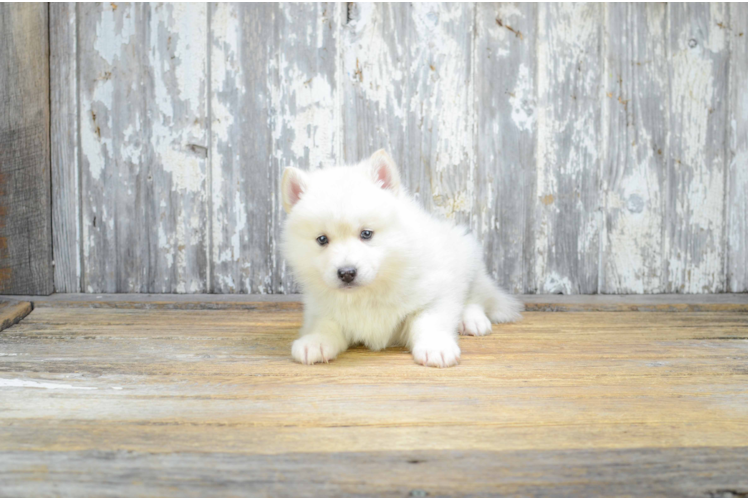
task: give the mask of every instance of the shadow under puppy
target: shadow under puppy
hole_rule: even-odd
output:
[[[402,188],[396,164],[383,149],[356,165],[325,168],[308,173],[290,167],[284,171],[281,188],[284,209],[288,214],[283,229],[283,251],[303,292],[304,324],[291,350],[294,360],[307,364],[329,361],[352,345],[360,343],[375,351],[394,345],[404,345],[412,352],[415,363],[445,368],[459,363],[458,332],[467,335],[484,335],[491,332],[491,323],[511,322],[521,318],[522,303],[496,286],[486,272],[480,245],[467,229],[429,215]]]

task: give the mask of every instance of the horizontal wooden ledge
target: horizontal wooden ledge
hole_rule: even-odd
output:
[[[35,307],[74,307],[97,308],[188,310],[302,310],[301,295],[215,294],[54,294],[49,296],[0,296],[0,301],[24,302],[31,303]],[[663,294],[659,295],[520,295],[528,311],[589,312],[602,311],[619,312],[623,311],[686,312],[712,312],[717,311],[748,312],[748,294],[702,294],[696,295]]]

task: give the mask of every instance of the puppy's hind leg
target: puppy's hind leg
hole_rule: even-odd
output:
[[[497,323],[503,323],[516,321],[522,318],[521,312],[524,308],[524,304],[516,298],[504,291],[493,282],[484,269],[479,270],[470,290],[467,303],[463,313],[463,326],[460,333],[471,335],[484,335],[490,332],[490,322]],[[486,319],[490,321],[486,329]]]
[[[482,305],[475,303],[470,303],[465,306],[462,315],[461,323],[458,326],[458,330],[461,335],[478,336],[482,336],[491,333],[491,321],[487,316]]]

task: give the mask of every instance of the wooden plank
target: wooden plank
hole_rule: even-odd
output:
[[[208,188],[207,179],[209,138],[208,129],[208,34],[207,3],[186,4],[166,3],[150,5],[147,62],[153,73],[153,92],[147,119],[151,122],[143,126],[149,130],[153,154],[148,202],[151,206],[155,228],[151,229],[149,251],[152,269],[147,291],[157,293],[199,293],[208,291],[208,258],[209,228],[206,224],[208,217]]]
[[[472,58],[474,33],[475,5],[456,3],[427,4],[417,3],[413,4],[405,43],[410,71],[408,82],[407,146],[404,163],[408,166],[403,177],[424,206],[434,214],[472,226],[475,195],[475,153],[474,136],[475,118],[473,104],[474,83]]]
[[[351,3],[343,30],[343,95],[344,103],[343,145],[345,162],[355,163],[381,148],[387,148],[400,168],[404,184],[422,205],[436,214],[470,224],[474,200],[475,182],[472,47],[475,7],[469,4],[373,4]]]
[[[614,3],[605,6],[606,24],[609,31],[606,47],[605,96],[603,100],[603,158],[602,189],[605,207],[601,238],[600,293],[660,293],[666,289],[663,277],[663,248],[665,180],[668,151],[668,85],[666,4],[648,4]]]
[[[0,301],[0,332],[5,329],[19,322],[32,311],[32,305],[30,302],[20,301],[22,302],[14,301]]]
[[[295,290],[279,251],[280,222],[282,210],[277,196],[282,169],[287,166],[315,168],[337,162],[339,146],[338,119],[335,111],[337,99],[336,16],[345,8],[340,4],[316,4],[250,5],[214,4],[211,9],[212,215],[212,263],[211,291],[218,293],[287,293]]]
[[[492,336],[461,339],[462,364],[442,371],[417,366],[406,351],[396,348],[375,352],[355,347],[327,365],[304,366],[291,362],[288,350],[303,317],[299,311],[163,311],[40,308],[0,336],[0,386],[4,410],[0,422],[0,493],[40,493],[57,486],[57,493],[101,494],[118,485],[130,495],[178,494],[191,485],[199,489],[221,484],[214,493],[230,494],[243,485],[245,494],[297,493],[295,479],[317,472],[322,474],[303,491],[321,494],[425,491],[431,495],[534,494],[698,494],[745,489],[744,467],[748,445],[745,356],[748,316],[744,313],[527,313],[523,322],[495,327]],[[360,474],[368,461],[371,474]],[[130,480],[142,471],[140,484]]]
[[[88,292],[207,292],[207,187],[207,46],[207,12],[204,4],[184,5],[107,4],[80,6],[79,32],[81,151],[83,202],[82,232],[84,243],[83,290]]]
[[[49,26],[50,48],[50,92],[52,199],[52,220],[54,267],[55,292],[72,293],[81,291],[81,271],[80,210],[78,140],[77,17],[76,3],[50,3],[50,22]]]
[[[145,38],[147,6],[126,4],[80,4],[78,8],[78,29],[80,160],[82,264],[81,290],[85,292],[147,292],[149,265],[147,253],[150,218],[147,194],[148,168],[152,158],[142,120],[146,120],[147,104],[144,83],[147,69],[144,65],[146,58]]]
[[[724,237],[725,184],[728,53],[726,30],[719,26],[728,25],[727,6],[721,3],[705,4],[668,4],[670,75],[670,152],[667,171],[667,224],[665,236],[666,292],[699,293],[720,292],[725,290]]]
[[[0,494],[7,497],[48,496],[129,496],[171,496],[342,497],[508,497],[738,497],[748,491],[744,473],[748,452],[746,448],[695,447],[670,449],[596,450],[483,452],[442,450],[362,453],[257,455],[206,453],[149,454],[125,451],[116,451],[104,454],[94,451],[60,452],[17,452],[0,454]]]
[[[602,6],[598,4],[543,4],[538,6],[537,75],[537,175],[534,224],[535,247],[532,261],[533,275],[531,292],[572,294],[598,292],[600,205],[600,165],[601,159],[599,130],[601,125],[600,101],[603,61],[601,53],[603,15]]]
[[[533,4],[497,4],[481,3],[476,6],[475,89],[475,111],[477,118],[476,151],[476,199],[474,208],[475,231],[484,243],[485,257],[489,270],[499,283],[515,293],[523,293],[528,289],[526,264],[532,257],[535,248],[531,221],[534,214],[535,196],[536,95],[535,88],[535,67],[537,6]]]
[[[729,113],[728,121],[729,125],[728,170],[726,198],[727,220],[728,225],[726,247],[726,289],[731,292],[748,292],[748,94],[745,90],[748,86],[748,5],[739,3],[729,4],[730,20],[726,35],[730,40]]]
[[[46,3],[3,3],[0,7],[0,292],[11,294],[48,294],[53,292],[53,284],[51,218],[49,120],[49,60],[48,9]]]
[[[54,294],[50,296],[0,296],[0,300],[20,300],[32,302],[35,307],[69,307],[135,309],[214,310],[302,310],[301,296],[292,294],[283,295],[255,294],[191,294],[187,295],[161,294]],[[530,295],[518,296],[525,304],[527,311],[584,312],[602,311],[617,312],[629,311],[670,312],[700,312],[719,311],[748,312],[748,294],[696,294],[626,295],[578,295],[566,296],[557,295]]]
[[[413,10],[410,5],[401,3],[350,3],[341,29],[342,45],[343,131],[342,142],[344,162],[356,163],[382,148],[386,149],[404,173],[418,167],[411,164],[406,152],[408,141],[407,117],[411,111],[409,106],[411,95],[408,85],[411,68],[410,63],[410,53],[407,46]],[[411,185],[409,176],[407,188],[419,193],[421,185]]]

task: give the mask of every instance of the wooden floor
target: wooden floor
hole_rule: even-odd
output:
[[[172,310],[141,308],[37,307],[24,319],[0,332],[0,496],[339,496],[362,495],[423,496],[525,495],[536,496],[745,496],[748,492],[748,313],[723,308],[710,312],[528,312],[519,324],[495,326],[491,337],[461,339],[462,361],[457,368],[439,369],[419,367],[402,348],[373,353],[356,347],[328,365],[302,366],[291,362],[289,351],[302,317],[296,303],[266,303],[254,308],[227,310]]]

